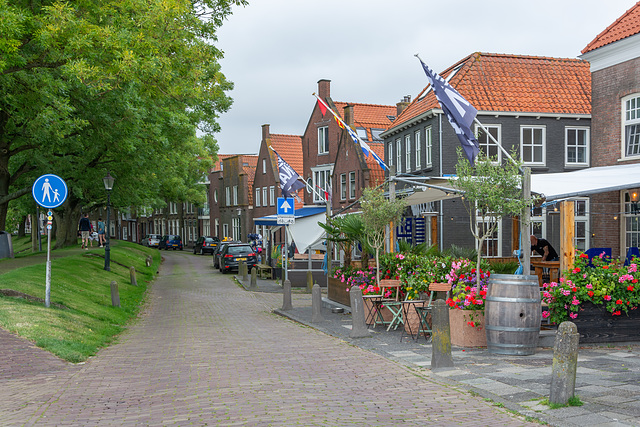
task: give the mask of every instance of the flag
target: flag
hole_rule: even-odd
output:
[[[296,171],[274,150],[270,147],[276,155],[278,159],[278,165],[280,185],[283,196],[286,197],[296,196],[296,192],[300,189],[305,187],[305,184],[299,180],[300,177]]]
[[[317,98],[319,107],[323,112],[330,111],[334,117],[340,128],[346,129],[353,142],[361,148],[363,152],[367,157],[371,154],[374,159],[380,166],[384,170],[388,170],[388,168],[382,159],[372,151],[369,145],[365,142],[361,140],[353,129],[345,124],[343,120],[330,108],[314,93],[313,95]]]
[[[474,120],[477,114],[477,110],[448,83],[439,75],[431,69],[418,57],[429,81],[440,104],[455,132],[460,142],[466,157],[473,166],[476,157],[479,152],[479,144],[470,127]]]

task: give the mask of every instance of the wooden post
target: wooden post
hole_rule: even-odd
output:
[[[120,301],[119,294],[118,285],[116,281],[112,281],[110,285],[112,304],[113,307],[120,307]]]
[[[136,286],[137,286],[136,271],[134,266],[131,266],[130,269],[130,279],[131,285]]]
[[[522,247],[521,262],[523,269],[523,274],[526,275],[530,274],[530,268],[531,245],[529,228],[530,216],[530,206],[526,206],[521,215],[520,238]],[[523,167],[523,198],[526,200],[531,200],[531,170],[527,167]]]
[[[561,202],[561,211],[560,228],[561,234],[560,255],[560,272],[573,268],[575,254],[574,237],[575,232],[574,219],[574,201],[569,200]]]
[[[431,216],[431,245],[434,246],[432,245],[438,246],[438,218],[435,214],[434,216]]]

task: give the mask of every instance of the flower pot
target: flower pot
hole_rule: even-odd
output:
[[[627,341],[640,341],[640,310],[630,310],[628,314],[623,313],[618,316],[614,316],[602,306],[595,305],[590,302],[585,302],[580,305],[580,310],[576,319],[569,319],[577,326],[580,336],[579,343],[629,342]]]
[[[344,282],[337,278],[329,277],[328,280],[328,299],[350,307],[350,295],[346,288],[350,287]]]
[[[450,309],[449,313],[451,344],[460,347],[487,347],[486,333],[484,326],[484,312],[480,310],[470,310]],[[475,326],[469,325],[469,321],[475,323]]]

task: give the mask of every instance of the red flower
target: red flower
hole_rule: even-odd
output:
[[[627,288],[628,291],[634,291],[634,289],[633,285],[629,285]]]
[[[571,290],[573,292],[577,292],[577,288],[576,287],[572,287]]]
[[[603,269],[607,269],[610,267],[607,265],[602,266]]]
[[[638,280],[634,278],[632,281],[633,284],[634,282],[634,284],[638,282]]]
[[[588,255],[584,253],[583,253],[578,257],[583,258],[588,258]]]
[[[472,289],[468,286],[466,286],[465,291],[467,291],[467,292],[471,290]]]
[[[576,273],[578,273],[582,270],[578,267],[576,267],[573,271],[574,275]]]
[[[594,293],[593,291],[589,291],[586,293],[590,296],[588,297],[593,297]]]
[[[623,304],[622,300],[618,299],[617,301],[616,299],[616,305],[621,305]]]
[[[612,314],[613,316],[617,315],[621,315],[621,311],[619,309],[618,311],[614,311]]]

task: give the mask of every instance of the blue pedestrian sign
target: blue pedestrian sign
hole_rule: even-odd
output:
[[[277,200],[277,216],[294,216],[295,204],[293,198],[289,198],[279,197]]]
[[[52,174],[47,174],[39,177],[34,183],[32,189],[32,194],[35,201],[41,206],[45,208],[52,209],[57,207],[63,204],[68,194],[67,184],[59,176]]]

